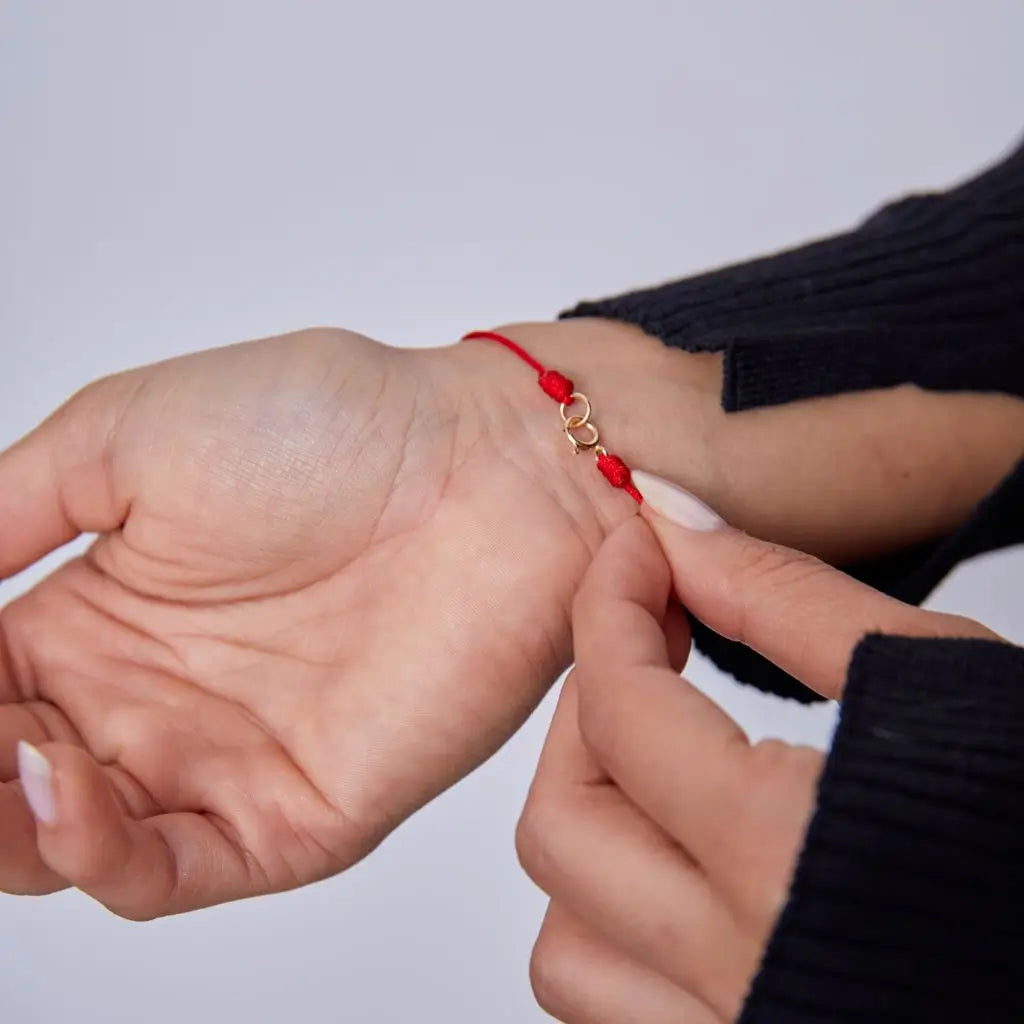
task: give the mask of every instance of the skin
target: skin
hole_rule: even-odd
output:
[[[573,617],[577,664],[564,688],[517,835],[522,865],[552,900],[532,958],[531,973],[538,1002],[557,1019],[572,1024],[722,1024],[736,1019],[781,907],[813,807],[824,756],[818,751],[773,740],[752,745],[730,717],[679,675],[687,647],[686,620],[674,613],[676,598],[718,632],[749,645],[827,697],[840,698],[853,647],[869,631],[913,636],[999,638],[971,619],[920,611],[879,594],[807,555],[764,542],[728,528],[705,534],[682,529],[648,510],[615,530],[591,567],[576,600]]]
[[[38,895],[75,885],[121,916],[141,920],[302,885],[339,872],[365,856],[402,820],[486,759],[513,733],[572,657],[571,600],[603,541],[637,507],[598,476],[589,457],[573,459],[553,405],[514,357],[487,342],[404,352],[345,331],[318,329],[189,356],[95,382],[0,458],[0,579],[11,576],[82,532],[98,535],[93,546],[0,611],[0,890]],[[828,558],[886,549],[959,520],[1012,464],[1012,441],[1023,422],[1017,403],[994,396],[930,396],[908,389],[747,417],[724,417],[717,406],[722,376],[718,358],[672,352],[630,327],[583,321],[507,328],[545,362],[575,373],[613,450],[693,489],[755,533],[805,544]],[[17,777],[16,743],[36,744],[51,765],[57,820],[34,821]],[[954,433],[964,453],[939,485],[907,469],[911,458],[945,457]],[[870,433],[880,408],[904,433],[897,454],[880,464]],[[850,490],[846,474],[865,482],[864,514],[836,526]],[[842,482],[802,440],[810,428],[848,469]]]

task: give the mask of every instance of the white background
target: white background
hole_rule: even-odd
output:
[[[78,386],[99,374],[189,350],[321,322],[347,326],[397,344],[442,344],[471,326],[552,314],[577,299],[689,272],[845,227],[888,197],[913,188],[944,186],[1000,154],[1024,126],[1024,6],[1016,2],[731,3],[582,0],[343,2],[0,0],[0,447],[14,440]],[[308,890],[140,926],[120,921],[75,892],[41,900],[0,897],[0,1020],[15,1022],[290,1022],[300,1017],[346,1021],[517,1024],[544,1018],[533,1005],[525,969],[544,903],[515,865],[513,826],[550,713],[550,701],[501,755],[405,826],[363,866]],[[936,599],[1024,641],[1020,610],[1024,552],[984,559],[960,571]],[[695,672],[751,729],[824,742],[832,719],[828,708],[809,713],[742,691],[701,666]],[[34,577],[29,574],[0,589],[7,600]]]

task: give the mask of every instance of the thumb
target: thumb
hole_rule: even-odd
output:
[[[887,596],[808,555],[757,539],[727,526],[719,516],[692,495],[664,479],[638,471],[633,476],[644,497],[643,514],[657,534],[672,570],[674,590],[682,604],[708,627],[724,637],[744,643],[822,695],[832,698],[840,697],[854,648],[867,633],[880,632],[907,636],[996,637],[990,631],[968,619],[924,611]]]
[[[112,477],[113,454],[118,424],[131,396],[139,385],[129,374],[102,380],[85,388],[22,440],[0,454],[0,580],[13,575],[82,533],[110,531],[121,525],[127,513],[128,500],[119,501]]]

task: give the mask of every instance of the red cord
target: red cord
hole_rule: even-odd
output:
[[[461,340],[483,339],[495,341],[510,350],[540,374],[545,373],[545,367],[537,360],[530,355],[520,346],[509,338],[495,332],[482,330],[468,332]]]
[[[575,392],[573,381],[557,371],[546,368],[513,340],[493,331],[473,331],[463,336],[462,341],[477,339],[491,340],[505,347],[534,369],[538,375],[538,384],[548,396],[564,405],[573,403]],[[607,452],[600,446],[596,446],[598,468],[612,486],[623,490],[638,503],[642,503],[643,497],[633,483],[630,469],[620,457]],[[587,418],[574,417],[576,429],[586,426],[589,420],[589,402]],[[572,434],[567,430],[571,439]]]

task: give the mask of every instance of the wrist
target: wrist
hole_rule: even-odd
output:
[[[838,566],[879,557],[946,536],[962,524],[1021,458],[1024,402],[1007,394],[933,392],[909,386],[837,395],[729,415],[721,408],[722,354],[694,353],[671,347],[632,325],[595,317],[554,322],[515,324],[498,330],[524,345],[543,365],[564,371],[591,400],[603,444],[633,467],[670,479],[695,494],[736,527],[771,541],[804,550]],[[632,512],[629,501],[593,470],[591,459],[579,458],[576,476],[589,477],[588,491],[607,529]],[[561,431],[547,429],[547,413],[542,422],[553,446],[569,445]]]
[[[712,477],[708,443],[720,413],[721,363],[718,355],[694,355],[673,350],[631,325],[596,318],[549,322],[516,323],[496,329],[546,366],[572,378],[576,391],[586,394],[592,406],[592,421],[600,431],[600,444],[632,466],[671,478],[698,494],[708,497]],[[472,339],[448,350],[476,382],[487,380],[488,407],[496,430],[507,439],[518,438],[516,455],[536,462],[538,481],[576,518],[582,535],[602,537],[636,509],[633,500],[615,488],[597,471],[593,453],[575,454],[563,430],[556,404],[537,387],[535,372],[494,341]]]
[[[722,363],[720,354],[686,352],[667,346],[634,326],[596,317],[545,323],[517,323],[499,329],[547,367],[564,372],[591,401],[602,444],[632,467],[666,477],[690,490],[738,528],[841,565],[877,557],[946,535],[958,526],[1019,459],[1024,403],[1005,395],[930,392],[908,387],[836,395],[727,415],[721,408]],[[568,511],[580,536],[595,544],[634,510],[631,498],[610,486],[587,456],[573,457],[554,403],[537,387],[535,373],[495,342],[472,340],[443,350],[446,364],[458,366],[508,456],[531,466],[531,480]]]

